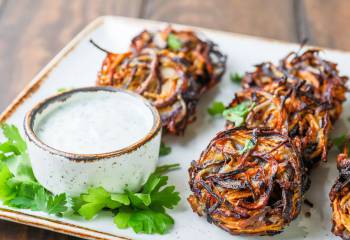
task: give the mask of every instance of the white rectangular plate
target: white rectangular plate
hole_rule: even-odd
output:
[[[188,127],[184,137],[166,137],[165,141],[173,148],[171,154],[160,159],[160,163],[181,163],[182,169],[169,174],[171,184],[175,184],[182,197],[182,201],[175,211],[169,211],[175,220],[175,225],[171,232],[164,236],[158,235],[137,235],[130,230],[119,230],[114,226],[111,213],[103,213],[91,221],[85,221],[78,217],[72,219],[60,218],[42,213],[8,208],[0,205],[0,218],[91,239],[162,239],[256,239],[256,237],[249,237],[233,236],[211,224],[207,223],[205,219],[193,214],[191,209],[186,200],[190,193],[187,170],[191,161],[197,158],[217,132],[224,128],[224,120],[210,117],[207,113],[207,107],[215,99],[227,103],[232,99],[234,92],[240,90],[240,86],[233,84],[229,79],[229,72],[237,72],[242,73],[253,69],[254,64],[269,60],[276,62],[291,51],[298,50],[299,46],[295,44],[291,44],[205,29],[193,28],[217,43],[222,51],[228,55],[228,61],[227,72],[219,85],[204,95],[199,104],[197,112],[197,121]],[[37,75],[30,84],[5,111],[0,117],[0,121],[7,121],[21,127],[25,113],[37,102],[57,92],[58,87],[73,88],[95,85],[96,77],[105,54],[94,47],[89,41],[91,39],[112,52],[122,52],[127,51],[131,38],[144,29],[155,30],[166,26],[166,23],[118,17],[101,17],[89,25],[74,39]],[[323,163],[311,174],[312,185],[306,196],[315,206],[311,209],[304,205],[301,215],[281,234],[273,237],[261,237],[261,239],[301,239],[337,239],[330,233],[331,225],[331,212],[328,192],[337,175],[335,163],[335,154],[331,152],[327,163]],[[342,74],[350,76],[350,53],[331,50],[325,50],[324,55],[327,59],[337,62]],[[350,115],[349,100],[345,103],[343,116],[337,123],[333,134],[349,132],[350,123],[346,120]],[[311,217],[304,217],[307,211],[311,212]],[[173,25],[180,28],[187,26]]]

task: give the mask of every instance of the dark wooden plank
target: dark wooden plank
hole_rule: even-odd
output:
[[[2,111],[21,90],[46,63],[67,43],[84,27],[95,18],[102,15],[120,15],[136,17],[139,15],[142,0],[132,1],[132,7],[129,0],[76,0],[72,1],[60,0],[51,1],[41,0],[23,0],[19,1],[11,0],[4,1],[0,14],[0,70],[1,74],[0,89],[0,111]]]
[[[49,231],[42,230],[35,228],[18,224],[9,222],[1,221],[0,222],[0,240],[55,240],[77,240],[80,238],[77,238]]]
[[[259,0],[217,0],[213,1],[193,0],[181,0],[171,1],[156,0],[152,1],[146,1],[145,7],[141,17],[178,23],[187,24],[217,29],[272,38],[290,41],[297,41],[296,32],[293,9],[293,1],[282,0],[267,0],[263,1]]]
[[[334,0],[330,1],[326,0],[307,0],[301,1],[303,5],[305,17],[305,27],[307,30],[307,34],[309,39],[309,43],[313,44],[332,48],[336,48],[346,50],[350,50],[350,30],[349,26],[350,18],[350,1],[344,0]]]

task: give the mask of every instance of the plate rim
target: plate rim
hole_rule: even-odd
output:
[[[106,15],[98,17],[93,20],[85,27],[51,60],[43,67],[15,98],[0,114],[0,123],[6,121],[17,109],[22,103],[40,88],[42,83],[46,80],[54,68],[89,34],[107,21],[111,19],[127,21],[140,22],[147,24],[159,25],[164,24],[170,24],[176,27],[194,29],[195,31],[210,32],[217,34],[240,38],[245,38],[272,43],[294,46],[301,46],[297,43],[284,41],[262,37],[254,36],[238,33],[194,26],[147,19]],[[113,239],[122,240],[130,240],[130,238],[120,236],[100,231],[51,218],[39,216],[27,213],[17,209],[13,209],[5,208],[0,206],[0,219],[52,231],[82,238],[90,239],[107,240]],[[350,51],[333,49],[329,48],[306,45],[306,47],[311,47],[322,48],[323,50],[341,53],[350,55]]]

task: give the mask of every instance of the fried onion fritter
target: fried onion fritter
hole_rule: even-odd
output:
[[[108,53],[99,72],[97,84],[101,86],[111,86],[130,90],[142,95],[153,103],[159,111],[162,119],[163,127],[167,133],[178,135],[183,134],[188,124],[195,120],[195,116],[196,106],[202,94],[219,82],[225,70],[226,58],[217,48],[215,44],[209,41],[201,40],[193,31],[177,31],[169,27],[161,31],[154,33],[144,31],[133,39],[130,47],[130,51],[122,54]],[[174,49],[166,42],[170,35],[176,38],[180,45],[179,49]]]
[[[298,215],[300,211],[303,181],[303,167],[297,150],[292,143],[289,137],[272,130],[266,130],[259,128],[248,129],[244,128],[233,128],[219,133],[210,143],[198,161],[193,161],[189,170],[190,178],[190,186],[193,193],[188,199],[193,210],[201,216],[206,215],[208,221],[233,234],[262,235],[272,235],[278,233]],[[252,142],[252,147],[244,151],[246,143]]]

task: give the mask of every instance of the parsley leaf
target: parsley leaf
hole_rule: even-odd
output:
[[[154,211],[152,210],[144,210],[140,211],[137,211],[132,213],[128,221],[128,225],[137,233],[144,233],[149,234],[156,233],[163,234],[167,232],[174,223],[174,221],[168,214]]]
[[[114,222],[118,228],[123,229],[130,227],[137,233],[144,233],[149,234],[156,233],[163,234],[170,230],[175,221],[167,214],[163,212],[158,212],[151,209],[143,210],[136,211],[129,207],[123,207],[125,208],[120,208],[114,219]]]
[[[245,123],[246,117],[251,110],[252,110],[255,105],[256,104],[250,101],[245,101],[232,108],[229,108],[223,111],[223,115],[225,119],[230,121],[234,123],[235,127],[238,127]]]
[[[175,222],[165,211],[166,208],[171,209],[175,207],[181,199],[178,192],[175,191],[175,186],[167,186],[168,181],[168,177],[161,175],[179,168],[179,164],[171,164],[160,166],[150,175],[140,192],[133,192],[126,189],[124,193],[109,193],[103,187],[90,188],[86,194],[82,194],[77,198],[73,198],[73,209],[86,219],[91,219],[99,212],[104,209],[111,209],[117,212],[114,221],[117,227],[123,229],[130,227],[137,233],[144,233],[148,234],[155,233],[163,234],[169,230]]]
[[[159,153],[159,156],[165,156],[171,153],[171,147],[166,145],[164,142],[161,142]]]
[[[57,195],[53,196],[49,196],[49,198],[47,204],[47,209],[46,209],[49,214],[55,214],[57,215],[65,212],[68,210],[67,203],[67,197],[65,193],[64,193]]]
[[[237,73],[230,73],[230,80],[234,83],[240,84],[242,80],[243,76]]]
[[[74,207],[74,209],[78,209],[77,212],[87,220],[91,219],[99,212],[104,208],[107,208],[114,209],[123,205],[119,202],[115,201],[111,199],[111,194],[101,187],[97,187],[95,188],[90,188],[86,194],[81,194],[80,199],[82,200],[75,200],[75,204],[79,203],[80,207]]]
[[[8,142],[12,144],[12,146],[18,149],[19,153],[24,153],[26,150],[27,149],[25,141],[22,138],[18,130],[14,125],[2,124],[1,123],[1,128],[4,135],[8,140]]]
[[[221,115],[225,109],[225,105],[222,102],[214,101],[211,105],[207,110],[210,115],[213,116],[217,115]]]
[[[158,190],[154,192],[151,194],[152,204],[154,206],[158,206],[164,207],[169,209],[173,209],[178,203],[181,199],[178,192],[175,191],[175,186],[168,186],[161,190]],[[168,179],[168,177],[166,177],[166,182]]]
[[[2,163],[0,163],[0,200],[5,201],[6,201],[13,198],[14,194],[12,189],[8,184],[8,180],[12,178],[13,176],[6,164]]]
[[[114,222],[118,228],[123,229],[125,229],[129,227],[129,221],[131,216],[133,212],[133,210],[129,207],[121,207],[116,215],[114,219]]]
[[[111,198],[112,200],[120,203],[126,206],[130,205],[130,200],[127,195],[128,194],[113,193],[115,194],[111,194]]]
[[[182,44],[179,38],[177,38],[174,34],[170,33],[168,36],[167,41],[168,47],[173,50],[176,51],[181,49],[182,45]]]

